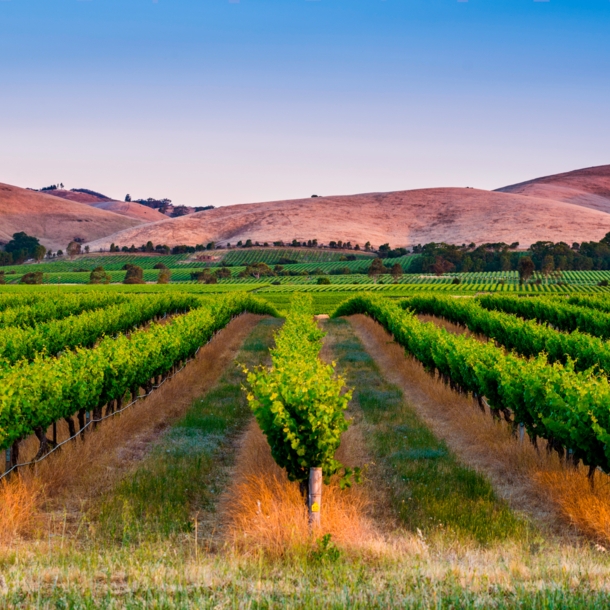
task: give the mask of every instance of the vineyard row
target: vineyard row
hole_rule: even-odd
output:
[[[41,324],[31,328],[11,327],[0,331],[0,369],[11,365],[22,359],[32,360],[37,357],[53,356],[63,350],[78,347],[90,347],[104,335],[109,335],[128,331],[157,317],[189,310],[200,305],[200,299],[191,295],[175,293],[158,295],[132,295],[129,301],[62,319]]]
[[[74,415],[82,428],[85,424],[85,414],[92,411],[94,419],[99,419],[105,407],[106,414],[120,408],[127,392],[136,397],[142,388],[146,390],[169,374],[230,321],[235,316],[245,311],[261,314],[278,315],[271,305],[242,293],[219,298],[176,319],[165,325],[151,324],[148,329],[133,332],[130,337],[123,335],[103,338],[96,347],[63,353],[56,358],[39,358],[30,363],[21,361],[9,369],[0,373],[0,450],[12,447],[11,462],[18,460],[18,442],[34,433],[40,441],[40,454],[47,452],[52,446],[52,441],[45,437],[50,424],[65,418],[72,437],[75,430]]]
[[[499,344],[525,357],[535,357],[544,352],[550,361],[566,364],[570,358],[575,371],[585,371],[595,366],[599,367],[606,375],[610,374],[610,344],[602,339],[576,331],[569,333],[560,332],[531,320],[525,320],[513,315],[482,308],[476,301],[438,296],[414,296],[401,302],[401,306],[422,314],[437,316],[466,327],[471,331],[494,340]]]
[[[338,316],[360,313],[370,315],[392,334],[395,340],[420,361],[431,372],[437,372],[455,388],[478,397],[481,405],[484,396],[494,413],[500,414],[515,427],[523,423],[534,444],[540,436],[563,457],[567,450],[574,463],[581,461],[588,467],[591,476],[597,466],[610,473],[610,386],[606,377],[599,377],[589,372],[577,372],[558,363],[550,364],[544,354],[528,360],[509,353],[489,342],[483,343],[463,335],[456,336],[433,324],[420,322],[415,315],[404,311],[395,302],[372,296],[359,296],[342,303],[333,315]]]

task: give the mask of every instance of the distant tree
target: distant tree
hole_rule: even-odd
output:
[[[46,252],[46,248],[43,245],[39,244],[34,248],[34,252],[33,254],[36,261],[39,262],[43,260],[45,256]]]
[[[34,258],[36,249],[40,244],[38,239],[23,232],[13,233],[12,239],[4,246],[4,252],[12,254],[12,262],[17,264],[21,263],[30,258]]]
[[[327,277],[318,277],[317,280],[317,284],[320,285],[330,285],[331,283],[330,279]]]
[[[97,266],[92,272],[91,270],[89,284],[110,284],[112,277],[106,272],[102,266]]]
[[[186,206],[176,206],[175,208],[174,206],[172,213],[172,217],[179,217],[187,215],[192,211]]]
[[[64,253],[63,252],[60,248],[57,252],[57,256],[63,256]]]
[[[395,282],[399,282],[397,281],[402,277],[403,273],[403,271],[402,267],[399,263],[395,263],[392,267],[391,270],[391,274]]]
[[[518,271],[520,280],[520,284],[521,283],[527,282],[532,276],[535,270],[535,266],[532,260],[529,256],[524,256],[520,258],[518,265]]]
[[[168,268],[164,263],[160,262],[158,263],[156,263],[153,267],[153,269],[160,269],[160,270],[164,269],[168,269]]]
[[[195,248],[194,246],[182,245],[178,245],[173,247],[171,251],[173,255],[174,254],[180,254],[193,253],[195,252]]]
[[[220,279],[226,279],[231,277],[232,275],[231,270],[227,267],[222,267],[216,271],[216,276]]]
[[[27,273],[20,278],[20,283],[25,284],[43,284],[43,274],[40,270],[36,272]]]
[[[552,255],[548,255],[544,257],[543,264],[541,270],[544,276],[548,279],[549,275],[554,271],[555,267],[554,257]]]
[[[212,284],[217,284],[218,279],[216,274],[211,273],[207,268],[199,272],[191,272],[191,279],[198,281],[199,283]]]
[[[457,285],[461,283],[461,279],[458,277],[454,277],[452,281],[452,285],[453,284]],[[504,280],[500,280],[499,283],[503,284],[504,282]]]
[[[387,268],[383,264],[382,260],[379,258],[374,258],[369,268],[367,273],[369,277],[373,279],[375,283],[376,283],[380,275],[387,272]]]
[[[449,273],[455,269],[455,265],[449,261],[448,261],[441,257],[437,257],[434,263],[432,264],[431,269],[436,275],[440,277],[445,273]]]
[[[145,282],[143,276],[143,270],[141,267],[134,265],[128,265],[125,277],[123,281],[124,284],[144,284]]]
[[[125,197],[125,202],[131,202],[132,200],[130,194],[127,194]]]
[[[171,272],[169,269],[165,268],[160,270],[157,283],[160,284],[167,284],[170,282],[171,276]]]
[[[253,277],[259,279],[264,276],[266,277],[271,276],[276,276],[275,272],[265,263],[259,262],[250,265],[238,275],[242,278]]]
[[[76,241],[72,241],[68,244],[67,251],[68,256],[73,257],[81,253],[81,244]]]
[[[84,247],[86,253],[89,253],[90,251],[90,246],[88,245],[86,245],[85,248]]]
[[[213,242],[209,242],[206,247],[207,250],[213,250],[217,247],[216,246],[215,242],[211,241]]]
[[[247,239],[245,244],[244,247],[248,248],[253,246],[252,240],[251,239]]]
[[[369,252],[370,250],[371,252],[371,245],[370,241],[367,241],[365,244],[365,251]]]

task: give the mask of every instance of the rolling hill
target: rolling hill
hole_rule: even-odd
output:
[[[114,235],[91,242],[92,250],[107,249],[111,242],[122,245],[141,244],[149,240],[156,244],[195,244],[213,241],[223,243],[249,239],[261,242],[317,239],[323,244],[335,239],[361,244],[369,241],[375,246],[388,242],[393,246],[409,246],[433,241],[454,243],[519,242],[523,247],[539,240],[565,241],[569,242],[600,239],[610,230],[610,214],[602,210],[584,207],[575,203],[507,192],[493,192],[467,188],[438,188],[419,190],[314,198],[228,206],[128,229]]]
[[[7,243],[14,233],[23,231],[38,238],[49,249],[65,249],[68,243],[76,237],[90,242],[138,225],[141,221],[88,205],[0,183],[0,242]]]
[[[68,242],[76,237],[84,239],[94,252],[100,249],[107,250],[112,242],[121,246],[140,245],[150,241],[171,246],[245,241],[264,242],[318,239],[320,243],[342,240],[363,245],[369,240],[374,247],[388,242],[394,247],[444,241],[451,243],[519,242],[523,248],[538,240],[577,242],[601,239],[610,229],[610,164],[544,177],[490,191],[467,188],[439,188],[301,199],[225,206],[171,219],[155,210],[136,203],[114,201],[106,197],[71,191],[38,192],[0,184],[0,242],[6,242],[15,231],[24,231],[39,238],[48,248],[65,248]]]
[[[566,202],[574,205],[610,213],[610,165],[587,168],[570,172],[540,178],[501,188],[498,192],[517,194]]]
[[[45,194],[64,199],[88,205],[100,209],[108,211],[144,222],[154,222],[168,218],[157,210],[135,202],[116,201],[104,196],[98,196],[88,193],[59,189],[50,191],[46,191]]]

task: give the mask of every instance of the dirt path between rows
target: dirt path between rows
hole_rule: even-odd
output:
[[[463,463],[484,474],[491,482],[498,495],[507,501],[513,509],[528,516],[549,534],[558,535],[565,539],[575,540],[577,536],[574,527],[566,527],[565,518],[536,479],[536,474],[562,471],[563,467],[554,456],[550,456],[544,451],[537,452],[528,441],[519,443],[512,435],[509,427],[501,423],[494,422],[490,416],[481,412],[471,398],[457,393],[426,373],[421,364],[405,355],[404,351],[378,323],[363,315],[353,315],[349,320],[359,338],[388,380],[402,390],[405,398],[416,410],[437,436],[443,439]]]
[[[40,464],[36,473],[37,478],[44,484],[48,511],[66,511],[75,517],[86,512],[88,506],[105,490],[110,488],[140,463],[153,445],[170,425],[186,413],[193,401],[212,388],[218,381],[224,371],[233,361],[244,341],[263,317],[251,314],[244,314],[235,319],[206,345],[201,348],[195,359],[188,363],[183,370],[148,397],[118,416],[106,421],[90,434],[86,435],[83,443],[79,440],[66,446],[61,452]]]

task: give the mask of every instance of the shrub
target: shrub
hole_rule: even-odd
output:
[[[199,272],[191,272],[191,279],[200,282],[198,283],[212,284],[216,284],[218,280],[216,275],[211,273],[208,269],[204,269],[203,271]]]
[[[144,284],[145,282],[143,276],[143,270],[141,267],[134,265],[127,265],[127,271],[125,277],[123,281],[124,284]]]
[[[21,278],[20,283],[25,284],[43,284],[43,273],[39,271],[27,273]]]
[[[168,269],[168,267],[163,263],[159,262],[153,266],[153,269]]]
[[[171,272],[169,269],[165,268],[160,270],[157,283],[160,284],[167,284],[170,282],[171,276]]]
[[[102,266],[98,266],[92,271],[91,271],[89,284],[109,284],[111,281],[111,276],[106,272]]]
[[[319,277],[317,280],[317,284],[320,285],[330,285],[331,283],[329,278],[327,277]]]

